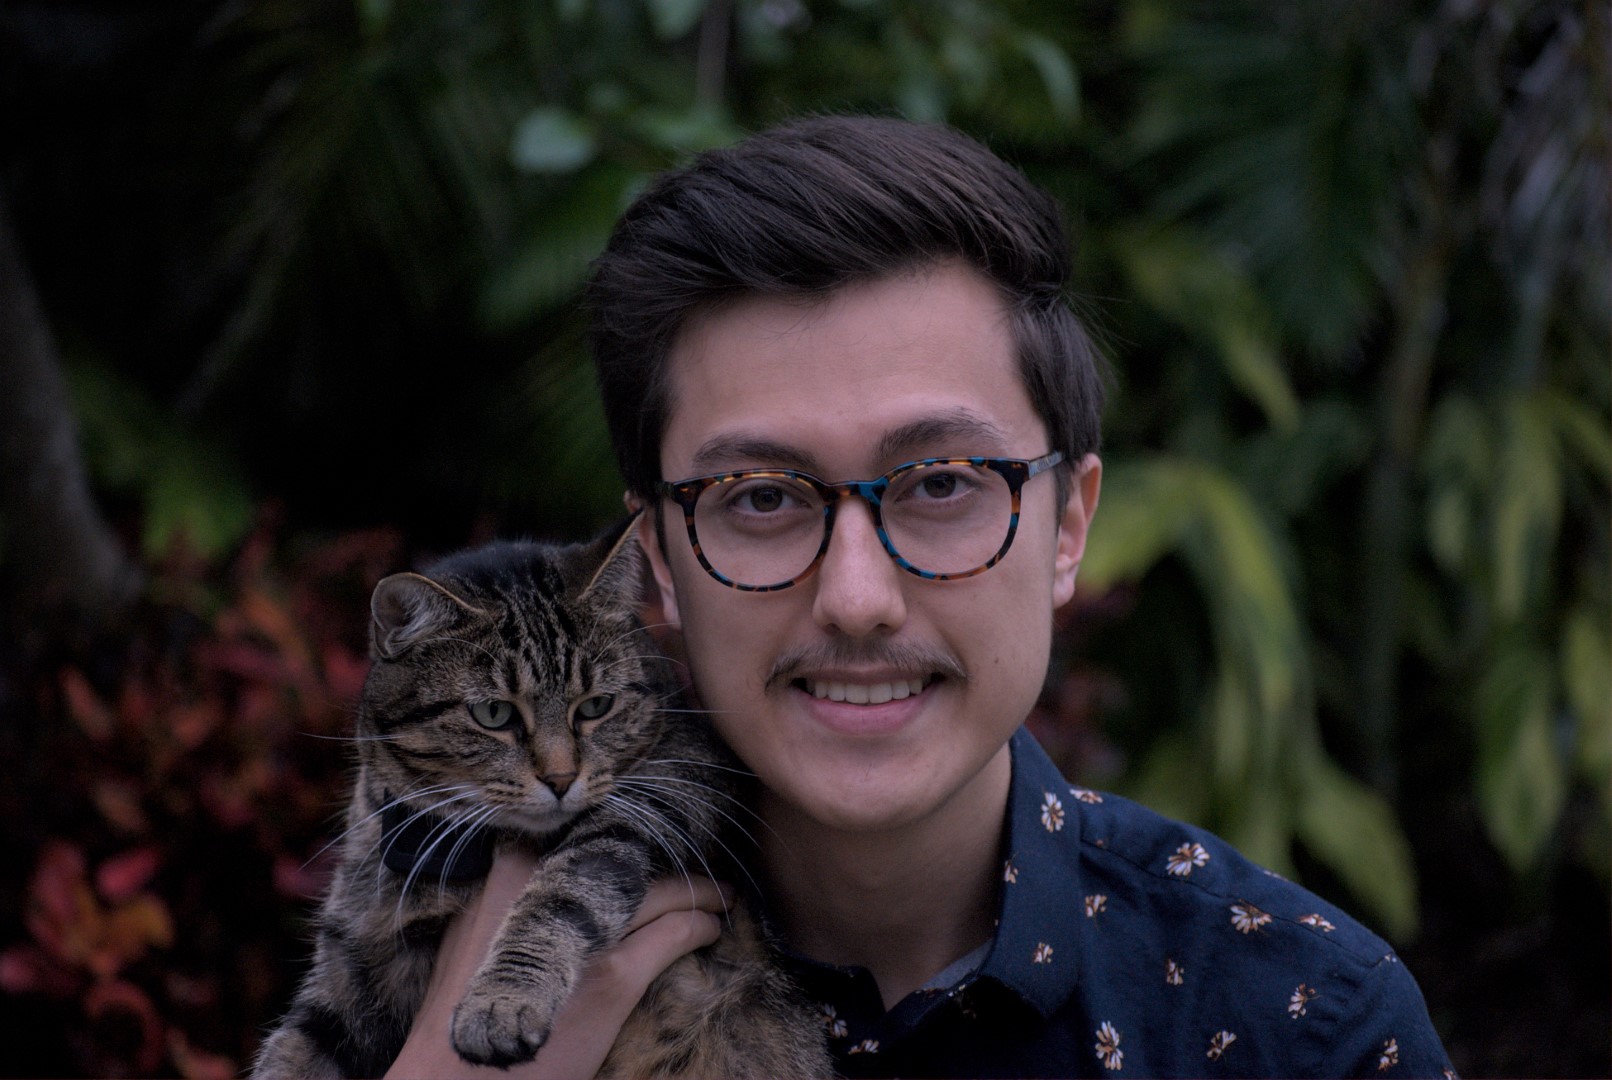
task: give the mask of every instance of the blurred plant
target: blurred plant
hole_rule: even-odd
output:
[[[1609,315],[1605,290],[1581,287],[1608,277],[1606,62],[1580,10],[1568,4],[1448,4],[1420,23],[1378,6],[1241,3],[1213,10],[1144,3],[1131,8],[1127,44],[1146,77],[1130,132],[1133,160],[1165,177],[1146,214],[1101,235],[1128,292],[1185,333],[1161,342],[1166,382],[1146,384],[1147,363],[1131,363],[1113,414],[1164,418],[1165,454],[1117,451],[1082,579],[1093,586],[1143,581],[1166,559],[1185,566],[1206,622],[1155,619],[1133,645],[1203,656],[1202,693],[1177,725],[1168,700],[1144,722],[1143,764],[1127,783],[1153,804],[1210,824],[1280,870],[1295,840],[1348,887],[1389,935],[1404,941],[1417,926],[1411,853],[1396,815],[1406,740],[1444,739],[1450,765],[1471,769],[1487,836],[1518,875],[1534,869],[1561,837],[1564,809],[1576,788],[1600,807],[1570,840],[1605,882],[1612,705],[1608,692],[1608,485],[1612,480],[1604,335]]]
[[[224,581],[210,584],[202,563],[157,568],[153,587],[168,600],[145,610],[119,677],[99,687],[81,667],[66,667],[37,689],[39,742],[7,794],[8,809],[38,824],[15,856],[33,858],[22,937],[0,951],[0,984],[14,1013],[41,999],[65,1005],[49,1014],[55,1037],[30,1040],[30,1055],[54,1046],[56,1057],[28,1062],[36,1071],[76,1075],[174,1074],[203,1079],[235,1076],[255,1045],[257,1026],[283,1001],[304,952],[300,910],[321,888],[329,865],[319,846],[332,830],[350,757],[341,745],[364,674],[364,590],[400,557],[397,537],[384,533],[349,535],[305,552],[288,567],[266,528],[251,536]]]

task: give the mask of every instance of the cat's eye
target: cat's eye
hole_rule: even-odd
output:
[[[501,730],[512,726],[516,717],[516,711],[512,703],[506,700],[492,700],[469,703],[469,710],[472,717],[479,725],[490,730]]]
[[[603,716],[610,710],[614,698],[610,695],[596,695],[583,700],[576,707],[576,716],[578,720],[594,720]]]

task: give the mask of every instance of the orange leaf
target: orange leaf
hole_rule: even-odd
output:
[[[153,846],[144,846],[107,859],[96,871],[96,884],[101,895],[113,904],[127,901],[147,885],[160,866],[161,858],[159,850]]]
[[[105,932],[93,964],[100,974],[112,974],[144,954],[149,947],[167,948],[173,941],[173,924],[166,905],[155,896],[145,893],[114,910],[105,921]]]
[[[234,1080],[239,1071],[235,1062],[229,1058],[192,1047],[182,1032],[172,1028],[168,1035],[168,1046],[169,1054],[182,1077],[188,1080]]]
[[[104,779],[95,783],[91,793],[92,801],[108,823],[127,833],[144,834],[150,832],[150,825],[145,815],[139,787],[127,781],[111,779]]]
[[[51,841],[42,852],[30,884],[27,920],[28,929],[48,954],[72,966],[81,966],[87,962],[103,932],[103,919],[100,907],[87,881],[84,857],[77,847],[62,841]]]
[[[90,685],[86,677],[75,668],[66,668],[61,675],[61,688],[70,714],[78,725],[93,741],[106,741],[112,737],[115,727],[115,719],[112,710],[103,702]]]
[[[216,698],[208,698],[174,708],[167,716],[167,725],[175,740],[185,751],[193,750],[200,746],[221,723],[223,716],[222,706]]]
[[[313,667],[311,651],[296,621],[286,608],[259,589],[248,587],[243,590],[239,600],[239,609],[249,624],[272,643],[294,674],[311,673]]]
[[[369,657],[359,655],[343,645],[333,643],[324,650],[323,658],[326,684],[332,696],[345,705],[356,701],[361,692],[370,667]]]

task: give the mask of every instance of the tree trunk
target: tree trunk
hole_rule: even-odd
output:
[[[28,658],[51,646],[76,644],[128,607],[140,590],[140,573],[106,523],[91,495],[77,440],[77,428],[57,348],[23,255],[4,192],[0,189],[0,581],[6,597],[5,622]]]

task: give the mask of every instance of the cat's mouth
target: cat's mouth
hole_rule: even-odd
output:
[[[792,685],[818,699],[865,705],[877,705],[900,700],[918,694],[942,676],[930,674],[909,679],[871,682],[858,682],[804,677],[793,680]]]

